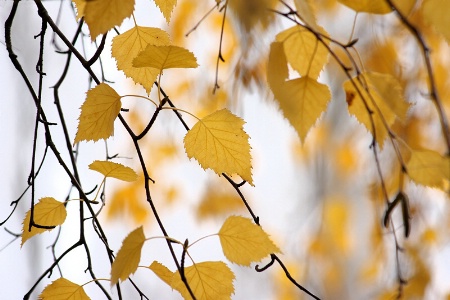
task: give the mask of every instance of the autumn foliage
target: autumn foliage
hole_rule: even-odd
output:
[[[51,247],[54,259],[24,296],[27,300],[36,292],[40,299],[91,299],[84,287],[93,284],[105,299],[121,298],[131,290],[136,300],[153,298],[137,276],[146,272],[186,299],[242,299],[234,288],[240,279],[236,267],[253,267],[256,282],[260,273],[269,272],[274,299],[448,299],[450,290],[432,288],[443,284],[429,258],[447,245],[450,224],[446,218],[450,173],[449,83],[450,2],[439,0],[296,0],[292,1],[260,0],[154,0],[145,15],[158,15],[163,21],[148,27],[149,20],[140,19],[141,3],[130,0],[60,1],[74,12],[75,33],[66,32],[49,11],[47,1],[33,0],[42,23],[39,35],[38,84],[31,82],[14,47],[15,36],[11,34],[21,1],[13,0],[5,27],[5,43],[9,56],[34,101],[36,116],[31,172],[26,191],[17,199],[1,225],[6,227],[21,201],[29,208],[22,221],[20,248],[41,233],[51,231],[57,238]],[[183,191],[185,183],[176,176],[191,180],[190,170],[177,168],[181,163],[205,172],[208,186],[196,194],[196,206],[182,212],[199,222],[215,220],[204,238],[192,233],[179,240],[167,229],[177,225],[169,222],[165,212],[188,198]],[[68,51],[57,51],[67,56],[65,70],[53,88],[58,121],[46,117],[50,112],[40,89],[47,75],[57,67],[45,65],[44,53],[52,52],[46,45],[49,30]],[[47,165],[51,153],[71,189],[65,200],[35,193],[42,165]],[[87,83],[79,112],[65,110],[67,98],[58,90],[73,64],[81,65]],[[88,261],[77,272],[90,274],[90,282],[72,282],[59,264],[77,248]],[[269,136],[272,122],[260,107],[273,106],[286,127],[261,145],[250,128],[265,127]],[[77,206],[79,235],[67,249],[57,249],[58,239],[67,232],[70,208]],[[305,178],[302,195],[310,202],[294,200],[298,208],[287,222],[277,210],[290,205],[294,192],[283,190],[280,181],[298,190],[301,176]],[[117,219],[133,227],[118,248],[111,247],[106,227]],[[214,238],[223,255],[214,260],[203,260],[194,249],[209,251],[202,242]],[[85,146],[96,143],[105,143],[105,153],[88,153],[95,158],[86,166],[77,162]],[[171,264],[148,258],[144,249],[155,240],[164,240],[157,250],[170,256]],[[266,199],[269,213],[260,218],[258,190],[277,195],[275,199]],[[264,158],[274,165],[288,160],[294,172],[264,170]],[[110,82],[102,60],[110,60],[120,75],[120,82]],[[281,149],[279,136],[290,140],[289,159]],[[249,113],[246,102],[250,97],[263,99]],[[95,174],[101,179],[88,189],[85,177]],[[108,272],[95,267],[100,257],[108,263]],[[255,145],[273,149],[267,159]],[[76,128],[70,128],[66,120],[78,115]],[[81,39],[95,50],[87,56]],[[272,229],[287,223],[284,235]],[[102,246],[92,255],[92,239]],[[124,153],[109,154],[111,144]],[[46,148],[44,156],[36,157],[38,147]],[[58,133],[65,141],[62,145],[54,141]],[[46,285],[41,292],[34,290],[42,281]]]

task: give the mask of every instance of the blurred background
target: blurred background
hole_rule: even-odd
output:
[[[173,44],[187,48],[195,54],[200,65],[197,69],[165,71],[160,83],[175,105],[201,118],[225,106],[246,121],[245,130],[250,136],[254,187],[245,184],[242,191],[263,227],[284,253],[280,256],[296,280],[322,299],[396,299],[400,291],[401,299],[450,299],[450,265],[448,192],[418,185],[405,178],[404,191],[410,197],[411,235],[405,240],[402,216],[399,208],[393,212],[393,227],[383,228],[386,205],[371,145],[372,136],[348,111],[342,83],[348,79],[332,58],[318,79],[330,87],[332,98],[327,109],[304,141],[300,141],[294,129],[283,116],[266,83],[266,68],[269,48],[277,33],[295,24],[265,7],[287,13],[287,7],[274,0],[230,1],[226,17],[217,8],[207,15],[217,3],[211,0],[178,0],[169,25],[152,1],[136,0],[135,19],[139,26],[161,27],[170,34]],[[228,215],[250,216],[232,187],[212,171],[204,171],[195,160],[188,160],[183,147],[184,128],[173,112],[165,109],[141,144],[150,173],[155,182],[151,187],[152,196],[168,232],[174,239],[194,241],[206,235],[217,233]],[[381,15],[358,14],[334,0],[315,1],[318,23],[335,39],[346,43],[351,35],[358,40],[354,55],[367,70],[391,74],[399,80],[406,100],[412,104],[406,122],[393,124],[395,133],[411,147],[432,149],[445,155],[446,150],[435,108],[427,96],[427,79],[421,54],[414,39],[393,14]],[[1,221],[7,218],[13,208],[10,204],[24,192],[31,167],[35,107],[22,79],[9,60],[4,38],[0,38],[0,88],[2,92],[0,113]],[[31,194],[29,190],[21,199],[14,214],[0,230],[0,299],[21,299],[53,261],[51,247],[57,236],[56,230],[36,236],[21,247],[19,238],[25,213],[30,209]],[[99,216],[112,249],[117,251],[127,234],[143,224],[146,237],[162,235],[146,201],[142,182],[128,183],[107,179],[104,205]],[[280,267],[275,265],[262,273],[227,263],[236,274],[234,299],[311,299],[288,281]],[[102,177],[86,167],[94,160],[116,155],[115,161],[139,170],[140,166],[131,140],[122,126],[117,121],[114,136],[105,142],[81,142],[78,146],[78,164],[84,189],[88,192],[101,183]],[[35,68],[39,52],[39,39],[32,38],[40,32],[41,23],[34,1],[21,1],[12,29],[12,46],[35,88],[39,80]],[[71,138],[75,136],[80,108],[92,83],[82,66],[74,57],[60,90],[61,100]],[[424,22],[418,0],[407,15],[426,37],[432,52],[437,84],[447,112],[449,104],[449,48],[447,43]],[[43,102],[49,120],[58,122],[52,88],[63,72],[66,56],[56,52],[67,48],[48,28],[45,44]],[[69,193],[73,199],[70,181],[50,152],[36,180],[36,198],[53,197],[63,202]],[[119,94],[147,95],[145,90],[119,71],[111,54],[111,40],[117,33],[110,32],[100,62],[93,66],[96,73],[105,77]],[[390,201],[394,199],[399,187],[399,167],[393,146],[388,141],[378,154],[383,177]],[[179,295],[147,269],[139,268],[133,278],[150,299],[182,299]],[[43,1],[52,18],[58,21],[61,31],[71,38],[77,29],[76,12],[70,1]],[[145,127],[154,110],[153,104],[141,99],[128,97],[122,100],[122,107],[130,110],[123,115],[137,133]],[[61,261],[60,268],[64,277],[80,285],[91,280],[85,272],[86,260],[83,249],[76,249]],[[78,202],[68,203],[68,214],[55,248],[57,256],[78,239]],[[175,267],[163,238],[145,242],[140,265],[148,266],[156,259],[173,271]],[[189,250],[195,261],[224,260],[218,238],[213,236],[201,241]],[[86,226],[98,278],[110,278],[110,268],[104,248],[91,227]],[[96,44],[91,42],[86,26],[83,37],[74,45],[89,58],[96,50]],[[61,276],[56,268],[35,290],[32,299],[36,298],[46,285]],[[0,1],[0,21],[3,25],[10,12],[12,1]],[[91,283],[83,287],[92,299],[104,299],[96,285]],[[125,299],[135,299],[139,296],[127,280],[122,286]],[[53,136],[58,147],[66,149],[61,129],[54,125]],[[221,52],[225,62],[219,62],[217,80],[220,87],[213,95],[221,34],[223,38]],[[37,146],[37,162],[44,156],[45,142],[41,128]],[[134,26],[133,19],[126,19],[118,31],[124,32]],[[339,47],[331,47],[345,63],[348,59]],[[183,119],[192,127],[197,120],[186,114]],[[408,283],[399,285],[399,273]],[[291,79],[299,76],[291,69]],[[149,96],[157,100],[154,89]]]

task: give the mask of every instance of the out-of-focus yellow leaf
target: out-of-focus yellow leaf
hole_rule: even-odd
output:
[[[149,268],[151,270],[163,281],[170,286],[171,286],[173,277],[174,277],[174,273],[167,268],[167,267],[160,263],[156,261],[153,261]]]
[[[411,248],[407,248],[407,252],[411,257],[414,270],[414,274],[408,279],[408,285],[405,286],[404,291],[404,295],[405,299],[424,299],[425,294],[427,287],[431,284],[431,280],[430,267],[426,265],[425,261],[420,252],[422,249]]]
[[[338,2],[339,2],[358,12],[364,12],[376,14],[385,14],[391,12],[391,9],[385,0],[338,0]]]
[[[187,133],[184,139],[184,144],[186,152],[189,158],[195,158],[204,169],[210,168],[219,175],[225,173],[230,175],[237,174],[252,185],[250,146],[248,141],[249,137],[247,133],[243,130],[244,121],[226,109],[222,109],[211,114],[198,121]]]
[[[204,262],[195,264],[184,269],[185,276],[190,287],[197,299],[202,300],[207,300],[211,299],[218,300],[229,300],[234,291],[233,281],[235,277],[234,274],[224,262],[215,262],[211,261],[209,262]],[[181,279],[180,273],[177,271],[174,275],[170,286],[180,292],[184,299],[188,300],[193,298],[190,295]]]
[[[430,150],[413,150],[409,161],[406,167],[410,178],[416,183],[431,187],[435,187],[443,189],[445,181],[450,180],[450,157],[445,157],[434,151]]]
[[[238,22],[244,30],[248,32],[255,28],[262,27],[262,29],[266,29],[273,19],[274,15],[269,9],[274,8],[277,2],[276,0],[248,0],[244,1],[240,0],[229,0],[228,5],[233,15],[237,18]]]
[[[132,219],[136,224],[141,224],[148,221],[149,210],[148,209],[148,203],[145,202],[145,194],[143,191],[144,189],[142,181],[136,181],[131,184],[127,184],[124,188],[120,189],[114,193],[112,197],[108,200],[106,204],[107,214],[107,219],[120,218],[118,219],[128,218]]]
[[[392,11],[388,4],[387,4],[385,0],[339,0],[337,1],[349,7],[357,12],[363,12],[377,14],[386,14]],[[401,13],[406,15],[410,12],[414,5],[416,0],[393,0],[394,5],[396,6]]]
[[[83,287],[68,280],[64,278],[59,278],[50,284],[46,286],[42,293],[39,295],[38,299],[43,300],[91,300],[84,291]]]
[[[295,70],[302,76],[307,76],[314,79],[317,79],[328,59],[328,50],[322,43],[318,41],[315,35],[300,25],[296,25],[280,33],[276,37],[276,41],[283,43],[284,50],[287,60],[294,70]],[[325,33],[323,29],[319,31]]]
[[[89,169],[96,171],[102,174],[106,177],[110,177],[125,181],[131,182],[136,181],[138,177],[135,171],[128,167],[121,164],[108,161],[101,161],[97,160],[89,165]]]
[[[124,240],[121,247],[116,256],[111,268],[111,286],[115,285],[119,280],[124,281],[132,274],[136,271],[140,260],[141,255],[141,251],[145,241],[145,237],[142,225],[129,234]]]
[[[395,78],[388,74],[370,73],[364,73],[352,79],[362,96],[362,98],[355,87],[349,79],[343,85],[346,95],[349,112],[353,114],[375,137],[381,149],[388,134],[387,126],[390,127],[394,122],[397,117],[404,120],[410,105],[404,101],[402,90]],[[373,122],[372,124],[370,116],[372,116]]]
[[[301,141],[305,140],[307,134],[311,128],[326,109],[331,96],[331,94],[327,86],[316,81],[316,80],[309,77],[302,77],[285,82],[279,90],[275,90],[274,93],[276,99],[285,117],[295,129]]]
[[[123,21],[126,18],[130,17],[134,9],[135,1],[133,0],[103,0],[87,1],[85,0],[84,19],[87,24],[88,25],[92,41],[99,35],[107,32],[115,26],[119,26]]]
[[[445,0],[424,0],[422,4],[422,9],[425,20],[435,28],[435,30],[442,34],[445,38],[448,43],[450,43],[450,20],[449,16],[450,12],[450,2]]]
[[[345,202],[338,199],[331,199],[327,201],[324,207],[324,222],[327,227],[327,237],[334,246],[334,248],[341,251],[341,253],[347,253],[350,247],[350,243],[348,235],[347,226],[349,222],[349,206]]]
[[[439,237],[439,232],[434,228],[430,228],[432,227],[428,228],[427,228],[422,232],[421,237],[421,243],[427,247],[435,245],[438,243],[440,236]]]
[[[75,5],[77,13],[77,17],[76,15],[77,20],[81,19],[82,16],[83,18],[84,13],[84,9],[86,4],[86,0],[72,0],[72,1]]]
[[[305,23],[307,25],[315,30],[318,30],[319,26],[317,25],[316,16],[315,6],[315,2],[311,0],[294,0],[294,1],[297,11],[301,18]]]
[[[79,119],[78,130],[73,143],[77,143],[84,140],[88,141],[92,140],[97,141],[100,139],[106,139],[114,134],[114,122],[120,111],[121,107],[120,95],[106,83],[101,83],[87,92],[87,97],[81,108],[81,113]]]
[[[224,254],[231,262],[241,265],[248,266],[253,262],[258,262],[272,253],[277,253],[281,251],[270,239],[267,233],[259,226],[253,223],[251,219],[238,216],[230,216],[223,224],[218,234]]]
[[[206,192],[203,196],[201,201],[197,209],[197,215],[199,219],[203,219],[209,217],[216,217],[228,213],[235,212],[240,209],[244,208],[241,198],[233,191],[229,191],[223,190],[218,184],[214,184],[208,188]]]
[[[64,223],[67,215],[67,212],[63,202],[60,202],[51,197],[40,198],[39,202],[34,207],[34,214],[33,218],[35,224],[43,226],[58,226]],[[26,214],[26,216],[23,222],[22,235],[22,239],[21,246],[30,238],[45,231],[49,231],[53,229],[36,228],[32,226],[29,232],[29,226],[31,219],[31,208]]]
[[[112,43],[112,56],[117,60],[117,68],[123,71],[126,76],[132,78],[134,82],[140,84],[145,88],[147,93],[150,93],[150,91],[156,78],[160,71],[159,69],[148,67],[137,68],[133,66],[132,62],[135,57],[149,45],[161,46],[170,44],[170,39],[168,34],[164,31],[158,28],[136,26],[131,29],[113,38]]]
[[[142,51],[138,55],[133,61],[133,67],[148,67],[155,68],[161,71],[165,69],[174,68],[194,68],[198,67],[197,61],[193,53],[184,48],[176,46],[162,46],[149,45]]]
[[[177,3],[177,0],[154,0],[155,3],[159,8],[163,14],[165,18],[167,23],[171,22],[170,21],[171,15],[173,10]]]

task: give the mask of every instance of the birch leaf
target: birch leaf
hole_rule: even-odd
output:
[[[331,97],[331,94],[327,86],[316,81],[316,80],[309,77],[304,77],[284,82],[278,90],[274,90],[274,95],[284,116],[296,130],[301,141],[304,141],[308,132],[326,109]]]
[[[207,300],[211,299],[218,300],[229,300],[234,291],[233,281],[235,277],[234,274],[224,262],[215,262],[211,261],[209,262],[204,262],[195,264],[184,269],[185,276],[196,298],[200,300]],[[174,275],[171,285],[172,288],[180,292],[184,299],[188,300],[193,298],[190,295],[181,279],[180,273],[177,271]]]
[[[58,201],[51,197],[46,197],[40,199],[38,203],[34,207],[34,221],[37,225],[46,226],[50,226],[55,227],[63,224],[67,216],[67,212],[63,202]],[[31,231],[29,231],[29,226],[31,219],[31,208],[26,214],[26,216],[23,222],[22,235],[22,239],[21,246],[30,238],[45,231],[49,231],[53,229],[38,228],[36,227],[31,227]]]
[[[218,234],[224,254],[231,262],[241,265],[248,266],[253,262],[258,262],[271,254],[280,252],[280,250],[270,239],[266,232],[259,226],[253,223],[250,219],[238,216],[231,216],[223,224]]]
[[[407,164],[406,168],[411,179],[418,184],[420,184],[431,187],[436,187],[444,190],[445,185],[444,182],[450,180],[450,158],[443,156],[437,152],[430,150],[413,150],[410,159]]]
[[[446,0],[424,0],[422,4],[422,9],[425,20],[434,27],[435,30],[440,33],[444,36],[447,42],[450,42],[450,20],[449,16],[450,12],[450,2]]]
[[[163,14],[165,18],[167,23],[171,22],[170,21],[171,15],[173,10],[177,3],[177,0],[154,0],[155,3],[159,8]]]
[[[84,103],[81,107],[81,113],[79,119],[78,130],[73,143],[77,143],[83,140],[88,141],[92,140],[97,141],[100,139],[106,139],[110,137],[114,134],[114,122],[120,111],[121,107],[120,95],[106,83],[101,83],[87,92],[87,97]]]
[[[94,1],[85,1],[84,15],[84,19],[87,24],[88,25],[92,41],[94,41],[98,35],[106,33],[115,26],[119,26],[123,21],[126,18],[130,17],[134,9],[135,0],[96,0]]]
[[[172,282],[173,276],[174,278],[174,273],[167,268],[167,267],[160,263],[156,261],[153,261],[149,268],[151,270],[163,281],[170,286]]]
[[[39,295],[38,299],[43,300],[91,300],[84,291],[83,287],[68,280],[64,278],[59,278],[50,284],[46,286],[42,293]]]
[[[145,238],[142,225],[140,227],[131,232],[124,240],[120,249],[117,254],[116,258],[112,264],[111,273],[111,286],[117,284],[119,280],[124,281],[132,274],[136,271],[140,260],[141,255],[141,251],[145,241]]]
[[[187,133],[184,139],[184,144],[186,152],[189,158],[194,158],[199,162],[203,169],[210,168],[219,175],[223,173],[230,175],[237,174],[252,185],[250,146],[248,141],[249,137],[247,133],[243,130],[244,121],[226,109],[222,109],[211,114],[198,121]]]
[[[409,105],[404,99],[402,90],[399,83],[391,75],[375,73],[363,73],[353,79],[354,86],[350,80],[344,82],[343,86],[346,93],[346,99],[348,106],[349,112],[355,116],[367,129],[370,132],[374,135],[379,146],[383,149],[384,141],[388,135],[388,129],[394,122],[396,118],[404,121]],[[372,117],[373,123],[370,117]]]
[[[138,176],[134,170],[128,167],[121,164],[108,161],[99,161],[97,160],[89,165],[89,169],[96,171],[102,174],[106,177],[110,177],[125,181],[132,182],[136,180]]]
[[[328,59],[328,50],[322,43],[318,41],[315,35],[302,26],[297,25],[283,31],[276,36],[276,41],[283,43],[284,50],[287,60],[292,67],[294,69],[302,76],[309,76],[310,78],[317,79]],[[321,33],[325,31],[320,28]]]
[[[392,10],[386,2],[385,0],[337,0],[341,3],[358,12],[362,12],[376,14],[386,14],[391,12]],[[414,6],[416,1],[417,0],[391,0],[394,4],[401,13],[405,15],[408,15]]]
[[[137,68],[133,66],[132,62],[135,57],[149,45],[161,46],[170,44],[170,39],[168,33],[158,28],[136,26],[131,29],[113,38],[112,43],[112,55],[116,60],[118,69],[123,71],[126,76],[131,78],[135,83],[140,84],[145,88],[147,93],[149,93],[160,71],[159,69],[148,67],[143,67]]]
[[[155,68],[161,71],[165,69],[174,68],[195,68],[198,66],[197,61],[193,53],[184,48],[176,46],[163,46],[147,45],[147,47],[141,52],[138,55],[133,61],[133,67],[150,67]]]

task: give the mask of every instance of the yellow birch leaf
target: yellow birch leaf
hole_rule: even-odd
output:
[[[137,57],[133,61],[133,67],[150,67],[155,68],[161,71],[165,69],[174,68],[194,68],[198,67],[197,61],[193,53],[184,48],[176,46],[162,46],[148,45],[145,49],[139,53]]]
[[[391,9],[385,0],[339,0],[337,1],[356,11],[357,12],[363,12],[377,14],[386,14],[392,11],[391,10]]]
[[[160,263],[156,261],[153,261],[149,268],[151,270],[163,281],[170,286],[171,286],[173,277],[174,277],[174,273],[167,268],[167,267]]]
[[[327,86],[316,81],[316,80],[309,77],[303,77],[285,82],[278,91],[274,91],[274,95],[284,116],[296,130],[301,141],[305,140],[307,134],[311,128],[326,109],[331,96],[331,94]]]
[[[319,27],[316,20],[315,2],[311,0],[294,0],[294,1],[297,11],[304,23],[315,30],[318,30]]]
[[[358,12],[363,12],[377,14],[386,14],[392,11],[388,4],[387,4],[385,0],[337,0],[341,3]],[[392,1],[399,11],[404,15],[408,15],[414,6],[416,1],[417,0],[392,0]]]
[[[145,241],[145,238],[142,225],[140,227],[131,232],[123,241],[122,246],[118,252],[116,257],[112,265],[111,270],[111,286],[117,284],[119,280],[124,281],[132,274],[136,271],[140,260],[141,255],[141,251]]]
[[[77,21],[83,17],[84,15],[84,10],[86,3],[86,1],[84,0],[73,0],[71,1],[75,4],[76,10],[76,17]]]
[[[234,292],[233,280],[235,279],[234,274],[224,262],[215,262],[211,261],[209,262],[204,262],[195,264],[184,269],[185,276],[192,291],[198,300],[208,300],[212,299],[217,300],[229,300]],[[172,288],[180,292],[184,299],[188,300],[192,298],[181,279],[180,273],[177,271],[174,275],[171,285]]]
[[[167,23],[171,22],[170,21],[171,15],[173,10],[177,3],[177,0],[154,0],[155,3],[159,8],[163,14],[165,18]]]
[[[450,180],[450,157],[445,157],[434,151],[430,150],[413,150],[411,156],[411,157],[406,166],[409,177],[416,183],[431,187],[436,187],[444,190],[444,182]]]
[[[107,33],[111,29],[121,24],[125,18],[130,17],[134,9],[135,0],[97,0],[93,1],[84,1],[86,2],[84,10],[84,19],[89,28],[92,41],[94,41],[98,35]]]
[[[409,104],[404,100],[402,91],[400,85],[396,79],[390,75],[377,73],[364,73],[352,79],[358,90],[357,90],[350,80],[345,81],[343,85],[346,95],[346,99],[348,106],[349,112],[355,116],[359,122],[363,124],[375,137],[377,142],[383,149],[384,141],[388,135],[388,129],[394,122],[397,117],[402,120],[405,119]],[[359,90],[363,98],[362,99],[358,91]],[[372,115],[373,124],[370,117]],[[368,93],[365,87],[370,91]]]
[[[328,50],[322,43],[318,41],[315,35],[302,26],[297,25],[279,33],[276,37],[276,42],[282,42],[287,60],[294,70],[295,70],[302,76],[309,76],[310,78],[317,79],[328,60]],[[319,32],[325,32],[322,28]]]
[[[126,76],[131,78],[135,83],[140,84],[145,88],[147,93],[149,93],[160,71],[159,69],[149,67],[135,68],[132,63],[133,59],[143,50],[149,45],[161,46],[170,44],[170,39],[168,34],[164,31],[158,28],[136,26],[131,29],[113,38],[112,43],[112,56],[117,60],[117,68],[123,71]]]
[[[91,300],[84,291],[83,287],[68,280],[64,278],[59,278],[50,284],[46,286],[42,293],[39,295],[38,299],[43,300]]]
[[[270,239],[266,232],[259,226],[253,223],[250,219],[239,216],[230,216],[224,223],[218,233],[223,251],[227,259],[234,263],[245,266],[249,266],[253,262],[258,262],[272,253],[280,252],[280,250]]]
[[[125,166],[121,164],[108,161],[101,161],[97,160],[89,165],[89,169],[96,171],[102,174],[106,177],[112,177],[121,180],[129,182],[135,181],[138,177],[135,171],[129,167]]]
[[[121,107],[120,95],[106,83],[102,83],[87,92],[87,97],[81,108],[81,113],[79,119],[78,130],[73,143],[77,143],[84,140],[88,141],[92,140],[97,141],[100,139],[106,139],[114,134],[114,122],[120,111]]]
[[[284,52],[283,43],[279,42],[273,42],[270,46],[270,50],[269,55],[267,73],[267,79],[269,86],[275,95],[278,95],[282,89],[285,81],[289,76],[289,71],[288,69],[286,56]]]
[[[230,175],[237,174],[244,180],[253,185],[252,179],[251,166],[250,146],[248,141],[249,137],[247,133],[243,130],[244,121],[226,109],[222,109],[211,114],[198,121],[187,133],[184,139],[184,145],[188,158],[195,158],[204,169],[210,168],[219,175],[223,173]]]
[[[434,27],[435,30],[444,36],[447,42],[450,42],[450,20],[449,16],[450,12],[450,2],[446,0],[424,0],[422,4],[422,9],[425,20]]]
[[[43,226],[58,226],[64,223],[67,215],[67,212],[63,202],[60,202],[51,197],[40,198],[39,202],[34,207],[34,214],[33,218],[35,224]],[[30,238],[45,231],[49,231],[53,229],[48,229],[33,227],[31,227],[31,231],[29,231],[29,226],[31,218],[31,208],[26,214],[26,216],[23,222],[22,239],[21,246]]]

